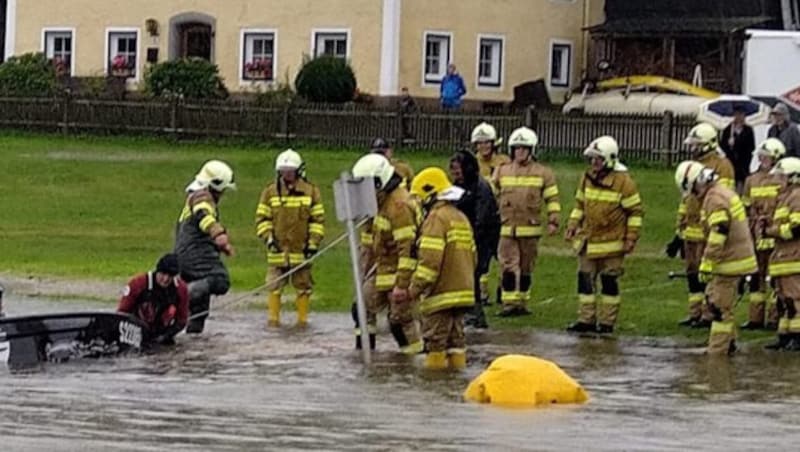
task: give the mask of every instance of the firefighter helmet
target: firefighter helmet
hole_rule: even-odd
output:
[[[675,182],[682,194],[687,194],[691,193],[697,184],[706,184],[714,180],[717,176],[713,169],[705,167],[703,164],[695,161],[684,161],[679,164],[675,173]]]
[[[482,122],[473,129],[471,135],[471,143],[490,142],[494,145],[498,144],[497,143],[497,133],[495,127],[485,122]]]
[[[597,138],[590,143],[584,151],[583,155],[588,158],[592,158],[597,157],[603,160],[605,168],[621,171],[626,170],[625,166],[619,163],[619,147],[616,139],[611,136],[606,135]]]
[[[426,204],[433,198],[444,193],[453,186],[445,172],[441,168],[435,167],[430,167],[423,170],[417,175],[414,178],[411,185],[411,194],[419,197]]]
[[[800,158],[794,157],[787,157],[778,161],[775,166],[771,171],[771,174],[781,174],[787,176],[788,181],[793,184],[800,184]]]
[[[699,123],[691,129],[684,141],[684,144],[696,147],[696,152],[701,155],[714,151],[718,148],[718,134],[716,128],[708,123]]]
[[[376,188],[380,190],[385,188],[395,173],[395,170],[388,159],[382,155],[377,153],[371,153],[360,158],[352,168],[352,176],[356,178],[375,178]]]
[[[530,149],[530,155],[532,158],[535,154],[535,149],[538,144],[538,135],[531,129],[524,126],[513,131],[510,136],[508,142],[508,147],[509,153],[513,158],[513,150],[518,147],[525,147]]]
[[[759,145],[756,150],[756,154],[759,156],[769,157],[776,161],[782,158],[786,153],[786,149],[783,143],[779,139],[775,138],[768,138]]]
[[[185,190],[192,191],[208,188],[220,193],[227,189],[236,190],[236,185],[234,179],[234,173],[230,166],[224,162],[219,160],[211,160],[206,162],[200,170],[195,176],[194,181]]]

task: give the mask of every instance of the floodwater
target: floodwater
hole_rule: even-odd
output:
[[[262,326],[263,312],[223,311],[214,313],[205,334],[197,338],[181,336],[176,347],[159,353],[52,364],[22,372],[0,371],[0,442],[3,450],[376,450],[764,450],[770,448],[794,450],[800,439],[800,353],[767,353],[752,345],[732,360],[710,359],[694,349],[667,340],[617,339],[580,339],[557,333],[486,332],[470,334],[469,368],[461,374],[432,374],[420,369],[419,363],[394,354],[389,334],[381,336],[374,366],[365,373],[353,345],[349,315],[312,314],[312,326],[304,332],[287,327],[267,332]],[[467,385],[493,358],[506,353],[527,353],[554,360],[585,386],[592,398],[587,405],[514,410],[463,403],[460,396]],[[99,308],[88,303],[65,304],[7,297],[8,314]]]

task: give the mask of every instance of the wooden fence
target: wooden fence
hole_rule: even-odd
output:
[[[672,163],[684,153],[680,152],[682,139],[694,123],[690,119],[661,116],[567,116],[556,112],[528,110],[495,114],[470,113],[418,112],[407,114],[394,110],[378,109],[355,105],[338,106],[309,104],[262,106],[245,103],[207,101],[195,102],[152,100],[120,101],[60,98],[0,98],[0,127],[56,131],[64,133],[133,134],[159,134],[183,137],[238,137],[287,144],[294,142],[312,142],[330,146],[366,147],[376,137],[385,137],[397,147],[409,149],[454,149],[468,145],[471,129],[482,120],[492,123],[505,138],[518,126],[527,125],[535,129],[539,135],[541,152],[576,157],[593,138],[607,134],[617,137],[624,158]]]

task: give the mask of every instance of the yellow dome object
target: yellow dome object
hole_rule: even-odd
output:
[[[488,369],[471,382],[464,394],[465,400],[474,402],[517,407],[533,407],[538,405],[584,403],[589,399],[588,394],[580,385],[553,362],[530,356],[518,355],[506,355],[492,361]]]

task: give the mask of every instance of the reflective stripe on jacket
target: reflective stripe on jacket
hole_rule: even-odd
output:
[[[705,242],[705,236],[703,224],[700,217],[701,203],[695,195],[687,195],[682,199],[678,209],[677,232],[685,241],[694,242]],[[718,152],[712,151],[701,156],[696,160],[705,166],[715,171],[719,176],[719,184],[727,188],[733,189],[734,185],[734,170],[730,161]]]
[[[767,235],[776,239],[775,248],[770,258],[769,271],[770,276],[776,277],[800,274],[800,237],[795,236],[793,229],[800,226],[800,186],[791,184],[781,196],[774,215],[772,224],[766,231]]]
[[[548,215],[548,223],[559,224],[561,208],[559,200],[559,192],[553,171],[548,167],[532,160],[525,164],[521,164],[514,162],[500,166],[494,173],[493,180],[498,192],[498,204],[501,220],[501,237],[538,237],[543,235],[543,230],[541,217],[542,211],[546,211]]]
[[[744,205],[738,195],[732,190],[723,186],[718,181],[710,187],[704,197],[701,211],[701,215],[707,235],[705,247],[699,271],[728,276],[745,275],[755,273],[757,269],[756,260]]]
[[[374,235],[374,258],[377,265],[375,290],[382,291],[389,291],[395,287],[407,288],[410,283],[412,273],[416,267],[416,260],[413,256],[413,248],[417,235],[417,209],[415,203],[404,186],[400,185],[379,201],[379,210],[371,225]]]
[[[756,250],[761,251],[773,249],[775,245],[775,239],[770,237],[762,237],[762,226],[768,228],[771,224],[778,201],[778,197],[785,185],[781,176],[769,174],[769,170],[760,170],[748,176],[745,182],[742,201],[747,209],[748,216]]]

